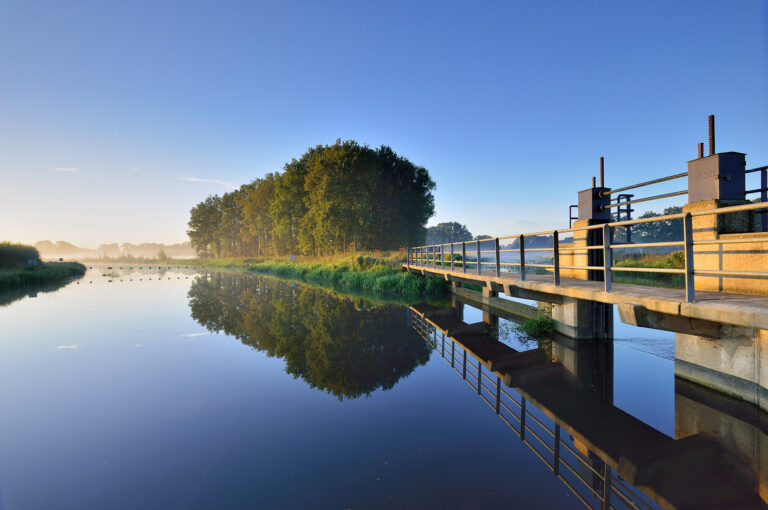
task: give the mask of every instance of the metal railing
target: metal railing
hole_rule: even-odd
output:
[[[620,478],[613,468],[599,458],[590,458],[578,451],[573,443],[573,437],[563,433],[560,424],[549,418],[521,395],[502,386],[500,377],[475,360],[468,352],[423,318],[409,310],[409,320],[412,327],[469,385],[495,412],[500,418],[586,507],[596,509],[623,508],[642,509],[659,508],[652,500]]]
[[[414,247],[409,247],[407,251],[407,265],[444,271],[467,273],[501,278],[503,273],[519,274],[519,279],[524,281],[531,268],[541,268],[552,273],[554,285],[561,285],[561,270],[581,270],[601,272],[605,292],[612,292],[613,272],[624,272],[658,273],[683,276],[686,300],[692,304],[695,299],[694,278],[698,276],[758,279],[768,278],[768,271],[747,271],[696,269],[694,263],[694,246],[768,242],[768,236],[704,240],[693,240],[693,217],[765,210],[765,203],[752,203],[742,205],[682,213],[557,230],[531,233],[479,240]],[[682,268],[634,267],[618,266],[613,263],[614,249],[678,247],[683,251],[684,263]],[[613,243],[611,229],[654,222],[668,222],[672,220],[682,220],[682,241],[631,243]],[[561,252],[588,254],[592,250],[599,250],[603,253],[601,265],[560,265]],[[526,263],[526,252],[552,252],[552,263]],[[525,238],[551,236],[551,247],[525,248]],[[601,230],[602,244],[587,245],[587,239],[591,230]],[[568,233],[574,235],[572,246],[560,246],[560,235]],[[501,260],[501,253],[518,253],[519,262],[506,262]],[[583,247],[575,245],[575,233],[585,233]],[[502,241],[513,240],[518,243],[516,248],[503,247]],[[482,250],[481,243],[492,244],[494,249]],[[754,249],[750,252],[768,253],[768,251]],[[468,252],[474,256],[474,261],[467,258]],[[511,266],[518,269],[513,272],[507,271]],[[493,254],[484,259],[482,254]]]
[[[745,170],[747,174],[756,172],[760,172],[760,187],[746,191],[745,195],[760,193],[760,202],[768,202],[768,166],[761,167]],[[768,209],[762,209],[756,210],[757,216],[760,220],[760,231],[764,232],[768,232]]]

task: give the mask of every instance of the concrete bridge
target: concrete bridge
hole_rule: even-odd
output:
[[[718,398],[718,394],[681,380],[676,385],[676,438],[671,438],[613,405],[613,343],[607,339],[577,340],[557,334],[535,348],[519,352],[495,338],[492,326],[495,316],[487,311],[483,322],[468,324],[462,320],[464,303],[478,305],[457,295],[452,308],[440,309],[425,305],[411,306],[409,323],[429,344],[472,388],[549,469],[589,508],[766,508],[768,475],[763,468],[768,452],[761,450],[766,438],[761,421],[734,404],[732,399]],[[514,312],[532,313],[523,306]],[[514,317],[516,313],[508,312],[505,317]]]
[[[716,153],[714,145],[714,118],[710,116],[710,154],[704,157],[703,144],[699,144],[699,157],[687,163],[689,171],[612,190],[605,186],[601,157],[600,183],[578,193],[578,215],[568,228],[428,246],[409,247],[404,270],[449,281],[453,292],[476,298],[496,311],[508,311],[516,305],[498,294],[536,301],[551,308],[557,331],[574,339],[612,338],[614,304],[623,323],[676,332],[676,375],[747,401],[768,410],[768,194],[768,166],[747,169],[745,154],[734,152]],[[631,220],[632,204],[687,194],[688,200],[681,213]],[[652,251],[659,253],[680,252],[678,267],[620,263],[625,254]],[[664,182],[687,178],[686,190],[636,199],[625,192]],[[657,225],[669,230],[672,240],[632,240],[632,231],[641,225]],[[751,190],[746,187],[751,174],[760,177],[759,186]]]

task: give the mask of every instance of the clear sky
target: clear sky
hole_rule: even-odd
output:
[[[0,0],[0,237],[16,241],[64,240],[92,248],[103,242],[184,242],[189,208],[210,194],[220,193],[274,170],[312,145],[350,138],[374,146],[384,144],[429,170],[437,184],[435,222],[458,220],[476,234],[509,234],[567,225],[567,207],[597,172],[599,156],[606,156],[607,185],[614,187],[682,171],[706,136],[706,115],[717,115],[717,150],[746,152],[748,167],[768,164],[768,0],[601,2],[351,2],[49,1]]]

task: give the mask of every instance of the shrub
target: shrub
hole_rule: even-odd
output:
[[[522,320],[516,329],[518,333],[535,338],[540,338],[550,336],[554,330],[554,320],[552,317],[552,305],[539,308],[536,318]]]
[[[3,241],[0,245],[0,269],[9,269],[27,267],[29,260],[34,260],[37,264],[41,260],[37,249],[33,247],[20,244],[15,244]]]

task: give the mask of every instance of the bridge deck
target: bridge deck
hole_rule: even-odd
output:
[[[555,286],[552,275],[526,275],[526,280],[521,280],[519,273],[502,273],[498,278],[494,270],[484,271],[479,275],[471,270],[467,272],[423,266],[408,266],[404,263],[403,268],[419,274],[442,277],[450,281],[468,282],[502,291],[509,296],[534,299],[536,294],[568,297],[613,304],[630,303],[643,306],[651,311],[748,327],[768,329],[768,296],[706,291],[697,291],[695,303],[687,303],[684,290],[614,283],[611,292],[605,292],[603,282],[591,281],[567,278],[561,278],[561,284]]]

